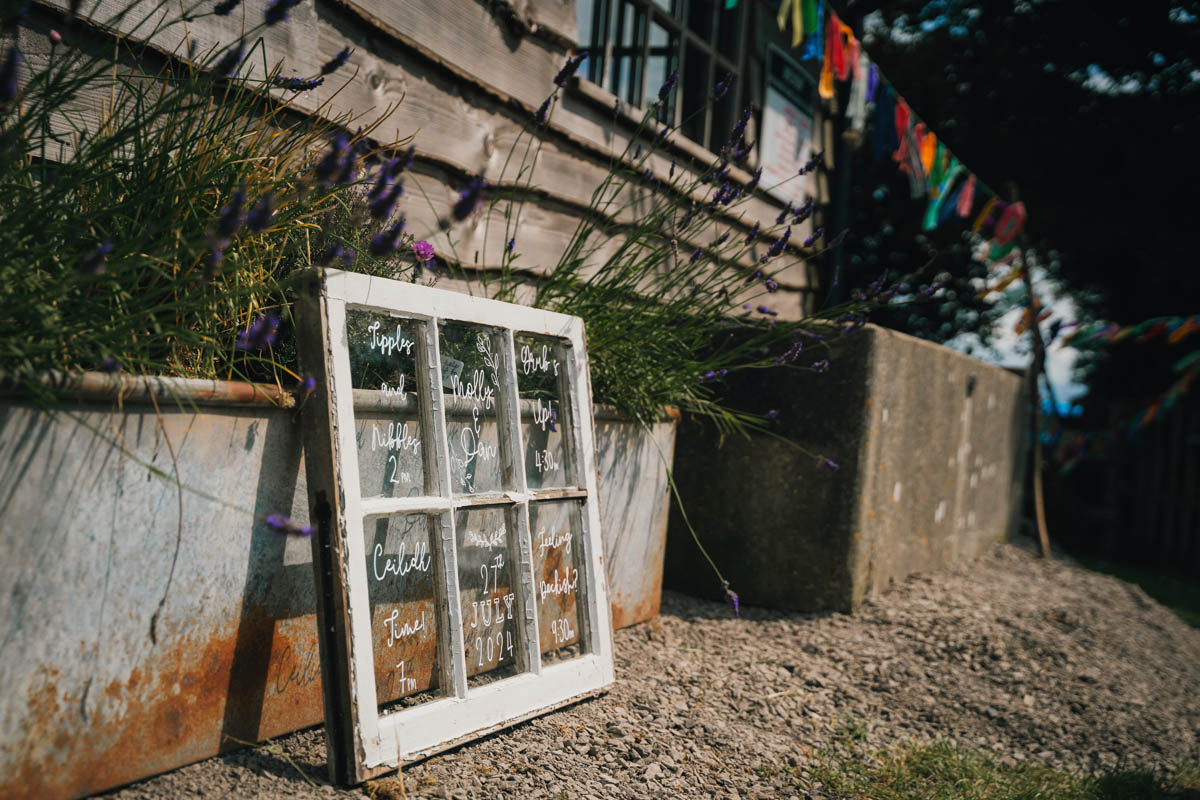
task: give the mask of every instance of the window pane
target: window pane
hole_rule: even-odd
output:
[[[417,496],[433,493],[427,488],[424,466],[424,440],[420,419],[424,401],[418,386],[416,364],[417,350],[421,345],[421,323],[378,312],[349,308],[347,312],[347,328],[353,396],[360,490],[362,498]]]
[[[466,673],[470,677],[489,672],[488,679],[470,682],[475,685],[517,673],[517,656],[521,652],[519,602],[515,593],[516,580],[514,567],[516,535],[511,523],[511,506],[459,510],[455,515],[457,543],[459,592],[466,660]]]
[[[694,141],[706,145],[705,136],[706,106],[710,89],[709,71],[709,57],[707,53],[690,44],[686,48],[684,76],[682,76],[683,130],[686,136]]]
[[[583,563],[580,541],[580,516],[582,505],[578,500],[530,503],[530,524],[538,614],[540,649],[544,653],[543,662],[572,658],[582,654],[580,613],[582,608],[580,591],[583,586],[580,567]]]
[[[413,514],[364,518],[363,528],[366,554],[376,692],[380,709],[411,705],[440,696],[437,638],[439,630],[434,592],[434,559],[429,532],[429,516]]]
[[[690,0],[688,7],[688,14],[687,25],[695,34],[706,42],[711,42],[713,34],[713,0]]]
[[[498,333],[494,329],[462,323],[444,322],[439,327],[443,391],[450,461],[451,489],[453,493],[468,494],[499,491],[507,487],[502,485],[503,468],[500,442],[501,428],[498,424],[498,404],[503,391],[504,371],[500,363]]]
[[[613,49],[613,71],[611,91],[626,102],[635,105],[641,105],[642,68],[642,51],[645,32],[644,14],[631,3],[624,0],[618,4],[614,4],[615,30]]]
[[[717,29],[717,50],[736,65],[742,37],[739,22],[738,8],[726,9],[722,3],[719,15]]]
[[[570,486],[572,472],[564,434],[568,424],[568,409],[564,402],[566,394],[566,349],[560,340],[519,334],[515,338],[525,468],[528,489]]]
[[[653,94],[647,98],[648,104],[656,101],[658,90],[671,72],[677,68],[678,54],[678,40],[670,34],[668,30],[659,25],[651,23],[650,28],[649,59],[646,67],[647,73],[647,91]],[[658,119],[669,124],[673,123],[677,92],[672,92],[664,106],[658,113]]]

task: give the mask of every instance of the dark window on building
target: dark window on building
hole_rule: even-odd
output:
[[[751,3],[745,0],[728,9],[725,0],[576,0],[581,44],[590,53],[585,67],[588,78],[633,106],[649,108],[657,101],[659,88],[672,72],[679,71],[679,83],[666,105],[657,111],[660,120],[679,127],[687,137],[711,150],[719,149],[732,128],[737,114],[749,97],[742,83],[746,70],[748,21]],[[713,87],[727,72],[733,75],[732,89],[720,100],[710,103]]]

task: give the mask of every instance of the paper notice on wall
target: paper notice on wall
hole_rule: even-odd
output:
[[[812,114],[792,102],[773,86],[767,86],[761,138],[760,160],[763,170],[760,185],[775,197],[791,203],[794,208],[805,202],[809,177],[797,175],[812,155]]]

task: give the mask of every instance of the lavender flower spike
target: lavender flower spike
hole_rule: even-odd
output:
[[[740,616],[740,602],[737,593],[732,590],[727,580],[722,580],[724,590],[727,601],[731,607],[733,615],[736,617]]]
[[[252,231],[259,232],[263,231],[270,225],[274,214],[274,196],[269,193],[264,195],[259,199],[246,217],[246,224]]]
[[[105,269],[105,264],[108,256],[114,247],[108,242],[103,242],[97,246],[94,250],[82,259],[79,264],[77,269],[80,274],[90,274],[95,275],[103,273]]]
[[[731,85],[733,77],[731,72],[726,72],[722,78],[717,83],[714,87],[713,97],[718,100],[724,97]]]
[[[665,104],[670,94],[674,89],[679,79],[679,74],[677,70],[671,73],[661,85],[658,94],[659,102]]]
[[[213,13],[218,16],[228,16],[241,2],[241,0],[223,0],[213,7]]]
[[[239,333],[235,346],[238,350],[247,351],[264,349],[274,343],[280,322],[279,318],[272,315],[261,315],[246,330]]]
[[[568,60],[555,76],[553,82],[556,86],[563,87],[568,79],[575,73],[582,62],[587,56],[587,52],[580,52],[569,57]]]
[[[832,471],[836,471],[839,469],[839,465],[835,462],[823,456],[818,456],[818,466],[828,469]]]
[[[245,191],[239,188],[232,195],[229,202],[219,213],[215,226],[215,232],[219,238],[226,239],[232,236],[242,225],[244,221],[242,212],[246,199]]]
[[[539,126],[543,125],[547,122],[550,105],[554,95],[548,96],[535,112],[534,117],[535,124]]]

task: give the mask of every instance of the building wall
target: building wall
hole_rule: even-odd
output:
[[[428,237],[441,252],[448,252],[451,236],[462,264],[497,268],[506,242],[503,223],[480,214],[453,225],[448,235],[438,231],[438,216],[448,210],[471,176],[481,174],[500,191],[516,187],[515,167],[505,161],[515,146],[527,142],[533,113],[554,88],[552,80],[576,43],[575,4],[570,0],[518,0],[514,3],[464,0],[307,0],[292,11],[289,19],[263,32],[267,62],[283,61],[282,75],[315,76],[323,63],[348,44],[353,50],[349,64],[313,91],[290,96],[297,111],[332,119],[346,113],[355,115],[354,127],[384,117],[373,138],[382,143],[413,136],[417,160],[405,204],[410,230]],[[557,262],[597,186],[633,132],[638,114],[595,85],[583,80],[568,87],[544,134],[518,235],[523,266],[543,271]],[[187,25],[187,35],[196,54],[231,41],[260,21],[268,0],[246,0],[228,17],[200,16]],[[817,270],[792,251],[798,262],[777,277],[782,289],[771,300],[783,318],[798,318],[812,309]],[[21,47],[31,64],[45,60],[50,52],[49,30],[64,26],[63,14],[38,6],[21,32]],[[708,166],[717,158],[677,133],[672,135],[664,152],[650,162],[655,174],[665,180],[673,162],[680,168]],[[782,203],[759,191],[721,221],[737,232],[773,225]],[[137,40],[146,39],[163,52],[185,56],[189,49],[178,26],[148,38],[152,23],[143,13],[126,15],[115,27]],[[100,24],[125,6],[125,0],[105,0],[89,13],[80,35],[97,42],[108,36]],[[829,200],[825,176],[807,177],[820,208]],[[824,141],[827,129],[819,110],[814,121],[815,149],[833,153]],[[618,224],[632,222],[640,207],[635,197],[628,209],[612,218]],[[812,232],[812,219],[793,229],[792,242],[802,242]],[[684,251],[712,241],[708,231],[702,240],[679,242]],[[735,168],[732,177],[746,182],[750,175]],[[600,252],[618,247],[619,234]],[[84,99],[98,108],[103,98]],[[63,9],[68,0],[48,0]]]

